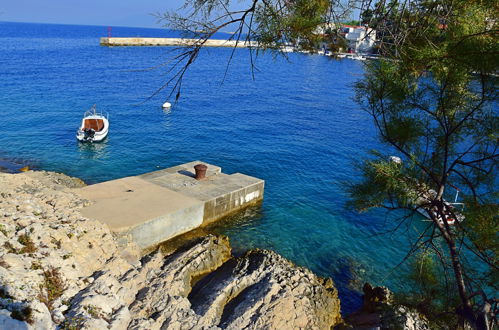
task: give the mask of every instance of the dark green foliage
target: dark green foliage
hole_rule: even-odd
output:
[[[382,141],[392,148],[390,154],[377,155],[375,160],[367,159],[362,167],[362,181],[352,186],[353,205],[362,210],[372,207],[384,207],[388,209],[406,209],[409,215],[414,213],[417,201],[423,200],[425,208],[429,210],[434,225],[422,230],[420,236],[415,238],[411,254],[418,250],[433,251],[431,259],[426,254],[415,262],[420,269],[412,279],[415,284],[412,294],[414,304],[434,318],[451,313],[475,328],[484,328],[484,315],[480,308],[495,300],[497,272],[497,215],[499,211],[497,203],[498,127],[497,94],[495,73],[498,69],[499,40],[497,32],[497,22],[490,18],[497,17],[497,6],[490,6],[482,1],[440,1],[392,2],[393,9],[380,8],[365,15],[372,15],[377,24],[387,29],[382,41],[386,46],[381,48],[387,58],[367,65],[365,78],[356,84],[357,100],[372,117]],[[449,213],[457,211],[444,202],[444,198],[452,200],[450,191],[459,188],[466,205],[464,222],[451,227],[437,219],[447,219]],[[392,163],[387,158],[391,154],[401,157],[404,162],[400,165]]]
[[[28,234],[19,235],[18,242],[25,246],[19,251],[19,252],[23,254],[26,253],[33,253],[37,251],[37,248],[31,238]]]
[[[6,241],[3,246],[6,250],[7,254],[8,253],[18,254],[19,253],[17,249],[15,249],[13,245],[8,241]]]
[[[322,36],[317,31],[318,27],[325,22],[330,5],[328,0],[297,0],[290,1],[288,5],[284,7],[277,1],[263,2],[257,6],[255,17],[255,27],[252,39],[259,42],[263,48],[276,48],[285,43],[301,44],[305,48],[313,48],[321,40]]]
[[[52,310],[52,306],[53,302],[63,294],[67,287],[58,269],[53,268],[49,268],[43,271],[44,278],[43,283],[39,287],[40,291],[38,296],[39,300],[47,306],[49,310]]]
[[[90,316],[97,319],[101,318],[102,312],[101,308],[98,307],[93,305],[85,305],[84,308]]]
[[[455,284],[449,276],[442,268],[438,258],[432,252],[427,250],[416,255],[411,259],[411,272],[408,277],[408,284],[411,289],[404,293],[395,295],[396,304],[397,303],[414,308],[428,318],[433,328],[444,329],[454,329],[458,327],[458,318],[455,312],[455,308],[459,303],[459,298]]]
[[[59,329],[64,330],[79,330],[83,327],[85,320],[83,317],[74,317],[72,318],[66,318],[64,322],[61,325],[60,323]]]
[[[58,240],[54,238],[52,238],[51,241],[51,243],[55,245],[57,249],[61,249],[62,244],[61,240]]]
[[[342,24],[355,26],[359,26],[361,23],[361,21],[357,20],[352,20],[348,21],[342,22]]]
[[[256,41],[261,45],[261,49],[274,49],[288,42],[295,43],[299,41],[308,44],[312,44],[317,41],[319,37],[316,32],[318,26],[327,21],[331,4],[329,0],[297,0],[287,1],[285,5],[280,0],[272,0],[268,1],[254,0],[249,2],[244,10],[231,10],[230,1],[221,1],[201,0],[199,1],[186,1],[185,8],[192,8],[190,14],[183,16],[173,12],[159,15],[159,19],[167,22],[169,27],[186,32],[187,36],[203,39],[211,37],[215,32],[225,29],[237,30],[234,38],[242,40],[249,40]]]
[[[30,269],[34,270],[38,270],[43,268],[42,267],[39,261],[33,261],[31,265]]]
[[[26,322],[30,324],[34,323],[33,322],[32,316],[32,311],[31,307],[27,306],[19,310],[15,309],[17,310],[12,311],[10,315],[11,317],[20,321]]]
[[[0,224],[0,233],[1,233],[6,237],[8,237],[8,233],[3,224]]]
[[[488,204],[484,205],[477,203],[472,200],[466,200],[467,208],[463,211],[466,217],[474,220],[474,221],[463,223],[464,227],[469,234],[468,238],[477,246],[481,246],[485,249],[493,251],[493,255],[499,255],[499,242],[498,238],[499,232],[499,223],[498,204]]]
[[[375,158],[360,164],[359,168],[362,173],[363,180],[362,182],[350,187],[350,193],[352,197],[351,204],[356,209],[360,211],[366,211],[373,207],[381,207],[385,206],[392,207],[398,206],[411,207],[414,201],[417,197],[417,191],[413,189],[418,183],[413,169],[395,163],[388,160],[378,153],[373,153]]]
[[[8,293],[5,289],[6,288],[0,287],[0,298],[5,299],[13,299],[13,297],[9,294]]]
[[[432,221],[414,240],[409,255],[421,250],[434,252],[438,263],[425,258],[418,263],[423,270],[415,280],[415,304],[433,306],[435,310],[455,311],[460,321],[476,328],[484,328],[484,313],[480,310],[495,299],[497,275],[497,213],[497,170],[499,151],[496,75],[499,70],[498,9],[497,0],[384,0],[361,2],[361,22],[375,28],[379,40],[377,48],[384,59],[367,63],[365,78],[356,84],[357,102],[372,116],[380,138],[390,149],[390,153],[373,155],[360,166],[361,180],[350,187],[353,206],[363,211],[373,207],[407,210],[407,221],[415,213],[417,204],[427,209]],[[185,69],[196,59],[203,41],[222,29],[236,26],[233,39],[258,41],[260,49],[280,50],[282,46],[290,43],[313,49],[320,38],[331,43],[338,39],[330,25],[324,23],[341,22],[342,2],[319,0],[264,1],[252,0],[243,11],[229,11],[230,1],[194,0],[187,3],[195,10],[190,17],[168,16],[170,27],[188,30],[202,42],[176,59],[187,61],[179,73],[166,84],[175,81],[174,89],[179,90]],[[459,187],[466,204],[465,221],[452,227],[445,220],[457,216],[444,199],[450,199],[454,187]],[[447,289],[452,288],[452,299],[443,299],[443,277]],[[402,165],[388,160],[390,154],[402,158]],[[325,26],[329,27],[323,37],[317,28]],[[454,301],[454,294],[460,298]],[[433,294],[436,298],[426,297]]]

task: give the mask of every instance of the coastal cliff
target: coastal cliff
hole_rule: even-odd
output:
[[[131,329],[246,328],[299,328],[328,329],[342,322],[337,291],[330,279],[321,279],[305,268],[298,267],[274,252],[262,250],[254,250],[239,258],[232,257],[228,239],[211,235],[190,241],[172,253],[158,251],[142,256],[138,247],[130,246],[125,250],[117,248],[116,240],[106,226],[97,221],[82,217],[79,210],[89,203],[72,190],[85,184],[79,180],[55,173],[30,171],[18,174],[0,174],[0,291],[0,328],[22,329],[87,328]]]

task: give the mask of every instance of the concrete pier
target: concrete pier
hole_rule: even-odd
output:
[[[237,173],[230,175],[222,173],[220,167],[197,161],[137,176],[119,179],[88,186],[77,190],[81,196],[92,201],[92,204],[82,209],[82,214],[86,217],[98,220],[107,224],[110,228],[119,238],[119,245],[124,247],[130,243],[134,243],[144,249],[214,221],[262,200],[264,191],[264,180]],[[208,166],[207,179],[199,181],[195,179],[194,165],[203,163]]]
[[[100,46],[165,46],[188,47],[199,44],[199,40],[195,39],[177,38],[151,38],[129,37],[120,38],[116,37],[102,37],[100,40]],[[257,47],[257,42],[251,42],[231,40],[209,39],[203,44],[203,47],[235,47],[240,48]]]

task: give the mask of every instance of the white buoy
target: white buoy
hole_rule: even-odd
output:
[[[165,109],[167,109],[171,108],[171,103],[167,102],[166,102],[161,106]]]
[[[402,164],[402,159],[400,157],[394,156],[390,156],[389,159],[390,161],[395,163],[398,164]]]

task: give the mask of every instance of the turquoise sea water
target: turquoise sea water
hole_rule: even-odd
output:
[[[357,173],[352,163],[373,148],[383,148],[378,142],[371,119],[353,101],[352,84],[363,75],[362,63],[349,60],[338,60],[316,55],[290,54],[288,60],[265,54],[257,59],[255,81],[251,77],[248,50],[237,50],[225,80],[221,85],[231,49],[210,49],[203,52],[186,77],[180,102],[167,113],[160,108],[169,92],[167,89],[148,99],[165,81],[165,68],[139,71],[165,63],[173,54],[171,48],[139,47],[108,48],[99,46],[99,37],[107,35],[107,27],[11,23],[0,23],[0,158],[27,160],[42,169],[65,172],[91,183],[142,173],[198,159],[221,166],[226,173],[240,172],[267,180],[263,205],[234,218],[215,230],[229,236],[236,254],[251,248],[266,248],[275,250],[299,265],[306,266],[321,276],[332,276],[340,292],[344,312],[350,312],[360,304],[359,289],[365,280],[395,288],[400,288],[399,275],[405,268],[392,269],[403,259],[409,231],[379,236],[378,233],[391,229],[393,216],[378,212],[360,214],[348,209],[344,183],[355,180]],[[109,136],[105,143],[90,145],[77,144],[74,134],[84,113],[94,102],[101,109],[109,112],[111,124]],[[136,28],[113,28],[113,36],[174,36],[170,31]]]

